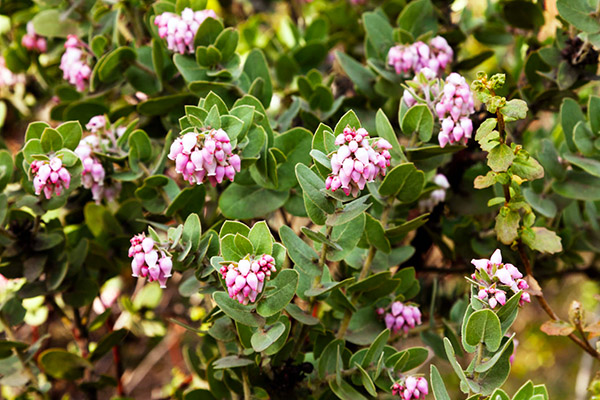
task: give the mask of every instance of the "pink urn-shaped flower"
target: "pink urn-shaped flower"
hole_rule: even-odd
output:
[[[233,153],[229,137],[223,129],[211,129],[199,133],[195,132],[189,132],[176,139],[171,146],[168,158],[175,161],[176,172],[182,174],[184,179],[191,184],[202,184],[207,178],[214,187],[226,178],[233,182],[236,173],[241,170],[241,160],[239,155]]]
[[[529,288],[528,284],[523,278],[522,273],[513,265],[509,263],[502,263],[502,257],[501,252],[498,248],[489,259],[474,259],[470,262],[476,267],[476,271],[470,277],[478,287],[477,298],[483,302],[488,304],[490,308],[495,309],[498,305],[503,306],[509,298],[508,296]],[[526,292],[523,292],[519,301],[520,306],[531,301],[530,294]]]
[[[335,139],[335,144],[339,146],[338,150],[331,155],[331,162],[332,172],[327,178],[325,183],[327,190],[335,191],[341,188],[344,193],[356,197],[360,191],[365,187],[366,183],[374,181],[378,177],[385,176],[387,168],[390,164],[391,156],[389,152],[391,146],[387,140],[380,138],[371,146],[368,132],[363,128],[356,129],[348,127]]]
[[[137,277],[147,277],[149,282],[158,281],[161,288],[166,288],[167,279],[172,276],[172,269],[173,265],[171,256],[167,255],[164,249],[151,238],[147,237],[143,233],[134,236],[130,241],[131,244],[128,255],[132,260],[131,264],[132,268],[132,276]]]
[[[69,35],[64,45],[65,51],[61,58],[60,68],[63,72],[63,78],[76,87],[78,91],[82,92],[84,91],[91,76],[92,69],[87,63],[87,56],[88,54],[83,43],[74,35]]]
[[[227,266],[223,265],[220,269],[220,273],[225,281],[230,298],[235,299],[241,304],[245,305],[255,302],[258,295],[263,291],[265,282],[269,280],[271,276],[276,270],[275,261],[273,257],[265,254],[259,257],[247,257],[236,263],[231,263]]]
[[[31,163],[30,170],[33,176],[33,184],[36,196],[43,193],[47,200],[54,194],[59,197],[63,192],[63,190],[68,189],[71,181],[71,175],[67,169],[63,166],[61,158],[54,157],[49,160],[36,160]]]
[[[391,330],[394,334],[401,332],[408,333],[410,329],[422,324],[422,320],[421,319],[422,315],[417,305],[405,304],[399,301],[395,301],[390,306],[389,311],[385,313],[384,320],[387,328]]]
[[[453,58],[453,51],[445,39],[440,36],[432,38],[429,44],[420,41],[407,45],[400,45],[394,46],[389,50],[387,58],[388,65],[392,66],[398,75],[409,76],[417,73],[425,68],[429,68],[435,75],[440,76],[446,68]]]
[[[420,400],[425,399],[425,397],[429,392],[427,379],[423,377],[408,376],[402,380],[393,384],[391,389],[393,395],[398,397],[403,400]]]
[[[439,101],[435,106],[435,110],[441,122],[441,129],[437,139],[442,148],[448,144],[460,143],[465,144],[472,135],[473,127],[472,122],[469,117],[474,111],[474,99],[471,90],[464,77],[457,73],[453,73],[448,76],[445,82],[442,95]]]
[[[26,27],[27,33],[22,37],[21,42],[24,47],[30,51],[36,51],[41,53],[45,53],[47,49],[47,43],[45,38],[36,34],[32,21],[28,22]]]
[[[216,13],[210,9],[198,11],[194,11],[190,8],[185,8],[180,15],[168,12],[165,12],[155,17],[154,23],[158,28],[158,33],[161,38],[166,39],[167,43],[168,49],[174,52],[182,54],[192,54],[195,52],[194,39],[199,28],[206,18],[212,18],[217,19]]]

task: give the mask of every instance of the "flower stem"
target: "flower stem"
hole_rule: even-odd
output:
[[[245,366],[243,369],[242,367],[243,386],[244,400],[251,400],[251,388],[249,380],[247,368]]]

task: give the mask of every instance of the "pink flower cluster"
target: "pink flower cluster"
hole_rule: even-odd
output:
[[[36,34],[32,21],[29,21],[26,27],[27,32],[22,38],[21,44],[30,51],[34,50],[44,54],[47,50],[47,43],[45,38],[40,36]]]
[[[183,54],[189,53],[191,54],[195,52],[194,41],[195,36],[198,29],[205,19],[210,18],[218,19],[216,13],[212,10],[208,10],[194,11],[190,8],[185,8],[180,15],[168,12],[165,12],[155,17],[154,23],[158,28],[158,33],[161,38],[166,38],[168,47],[171,51]]]
[[[446,79],[442,95],[439,101],[435,106],[436,112],[441,122],[441,129],[438,138],[440,146],[443,147],[447,144],[460,143],[466,144],[472,134],[473,128],[472,122],[468,116],[474,112],[474,99],[471,90],[464,77],[457,73],[451,73]]]
[[[85,50],[83,49],[84,45],[75,35],[69,35],[64,45],[66,50],[61,59],[60,68],[63,72],[63,78],[76,87],[78,91],[82,92],[86,89],[87,82],[91,76],[92,71],[86,60],[87,54]]]
[[[503,265],[501,252],[498,248],[489,259],[474,259],[470,262],[476,267],[476,271],[471,276],[477,285],[479,290],[477,296],[481,301],[486,302],[493,310],[498,304],[503,305],[507,302],[507,292],[516,293],[529,287],[522,274],[514,265],[507,263]],[[519,302],[520,306],[531,301],[529,293],[523,292]]]
[[[391,48],[388,53],[388,64],[394,68],[397,74],[405,76],[415,74],[426,67],[431,69],[438,76],[442,74],[446,67],[453,60],[453,51],[445,39],[439,35],[430,40],[429,44],[419,41],[409,45],[398,45]]]
[[[158,281],[161,288],[166,288],[167,279],[172,276],[172,267],[173,265],[171,257],[166,255],[164,250],[160,249],[153,239],[146,237],[144,233],[136,235],[130,239],[131,246],[128,253],[132,260],[131,266],[132,268],[132,276],[137,277],[148,277],[148,282]],[[159,250],[161,256],[159,260]]]
[[[251,260],[247,258],[242,259],[237,263],[231,263],[227,266],[223,265],[219,270],[226,284],[230,298],[237,299],[240,304],[246,305],[255,301],[257,297],[262,291],[264,287],[265,280],[269,280],[272,273],[276,272],[275,259],[269,255],[263,255],[259,257]]]
[[[25,83],[25,76],[22,74],[16,74],[6,67],[6,63],[4,58],[0,54],[0,89],[5,87],[10,88],[20,83]]]
[[[225,176],[232,182],[236,173],[241,171],[241,160],[238,154],[233,154],[230,140],[226,132],[221,129],[211,129],[200,133],[189,132],[176,139],[171,146],[168,158],[175,161],[176,172],[181,173],[190,184],[201,184],[207,176],[213,186],[222,182]]]
[[[384,318],[387,329],[390,329],[393,333],[397,333],[403,330],[406,334],[412,328],[422,324],[421,318],[422,314],[417,306],[405,304],[399,301],[396,301],[391,304],[390,311],[386,313]],[[386,311],[382,308],[378,309],[378,314],[383,315]]]
[[[106,117],[103,115],[97,115],[93,117],[92,117],[86,125],[86,129],[93,133],[96,133],[102,129],[104,129],[106,125]]]
[[[40,195],[42,191],[47,199],[51,199],[53,192],[59,197],[62,193],[63,189],[68,189],[71,180],[71,176],[68,170],[62,166],[62,159],[55,157],[48,161],[46,160],[36,160],[31,163],[31,171],[34,176],[33,183],[36,195]]]
[[[420,400],[425,399],[425,396],[429,393],[428,387],[428,383],[425,377],[419,377],[409,376],[401,383],[397,382],[392,385],[392,393],[394,396],[398,396],[403,400]]]
[[[436,174],[433,181],[439,188],[432,191],[428,198],[420,200],[418,205],[420,210],[427,211],[431,211],[438,204],[445,201],[446,195],[446,190],[449,189],[450,185],[445,175],[441,174]]]
[[[374,181],[377,176],[385,176],[387,168],[390,164],[391,155],[388,150],[392,147],[386,139],[378,139],[372,147],[369,141],[369,133],[363,128],[356,129],[348,127],[336,138],[335,143],[340,148],[331,157],[332,172],[326,179],[326,189],[333,191],[341,188],[348,197],[351,193],[355,198],[367,183]]]
[[[109,201],[114,199],[120,191],[121,188],[120,183],[116,182],[112,185],[107,184],[105,181],[106,174],[105,169],[99,158],[94,155],[94,152],[100,150],[100,140],[97,136],[91,135],[82,139],[75,150],[75,152],[80,159],[83,167],[82,174],[82,185],[87,189],[91,189],[93,199],[99,204],[104,197]],[[89,127],[89,124],[85,126]]]

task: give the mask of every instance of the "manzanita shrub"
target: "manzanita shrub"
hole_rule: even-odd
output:
[[[528,381],[503,389],[518,353],[515,324],[523,307],[547,313],[542,332],[560,337],[560,344],[600,361],[597,319],[576,300],[566,316],[555,299],[545,297],[544,284],[552,277],[581,270],[594,277],[600,242],[600,97],[596,96],[600,24],[598,0],[504,0],[481,2],[422,0],[261,0],[0,0],[0,126],[3,135],[0,165],[0,386],[4,398],[333,399],[398,398],[404,400],[549,400],[545,383]],[[600,398],[600,380],[590,381],[590,396]]]

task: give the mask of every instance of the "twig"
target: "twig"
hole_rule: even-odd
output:
[[[588,342],[581,339],[573,333],[572,333],[567,336],[585,351],[595,358],[600,360],[600,355]],[[556,321],[560,320],[559,316],[554,312],[549,304],[546,300],[541,289],[533,296],[535,296],[543,310],[545,311],[552,320]],[[518,250],[527,275],[534,279],[530,262],[522,242],[519,240],[518,246]]]

